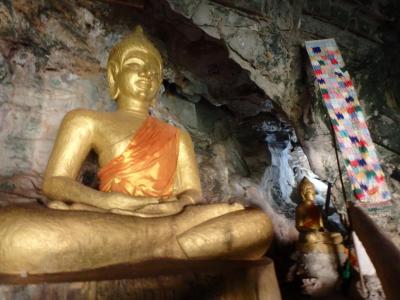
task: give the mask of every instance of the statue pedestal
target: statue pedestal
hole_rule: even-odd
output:
[[[299,239],[296,247],[300,252],[305,253],[317,252],[324,253],[332,253],[339,256],[345,256],[346,250],[343,244],[343,238],[341,234],[337,232],[328,232],[310,231],[308,232],[300,232]]]
[[[228,300],[251,299],[280,300],[281,297],[272,260],[265,258],[257,261],[226,261],[208,260],[204,261],[166,260],[153,261],[137,264],[119,265],[86,271],[45,275],[35,275],[21,276],[0,274],[0,299],[8,300],[15,299],[108,299],[152,300],[199,299],[221,299]]]
[[[296,275],[303,281],[302,290],[303,294],[320,297],[332,294],[337,290],[341,282],[340,270],[342,269],[348,256],[347,251],[343,244],[343,238],[340,233],[334,232],[306,231],[300,232],[298,243],[296,244],[297,251],[294,256],[297,263]]]

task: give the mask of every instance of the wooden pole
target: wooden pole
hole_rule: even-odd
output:
[[[348,211],[351,221],[352,227],[363,244],[376,270],[386,296],[387,300],[400,300],[400,251],[392,241],[388,237],[360,207],[350,205]]]

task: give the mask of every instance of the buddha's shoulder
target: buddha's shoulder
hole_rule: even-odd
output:
[[[190,134],[188,133],[186,129],[177,126],[160,118],[154,117],[152,117],[153,122],[159,123],[158,124],[159,128],[163,130],[166,129],[167,131],[168,129],[171,134],[176,132],[178,133],[179,141],[180,144],[185,143],[192,140],[191,139]]]
[[[75,109],[71,111],[70,111],[65,115],[63,123],[69,123],[74,122],[72,123],[81,122],[86,122],[88,121],[95,122],[98,120],[102,120],[106,119],[110,117],[111,113],[107,112],[100,112],[87,109]]]
[[[178,133],[181,138],[186,138],[184,139],[190,138],[190,135],[187,130],[182,127],[179,127],[166,121],[162,119],[153,117],[152,119],[162,126],[173,130],[177,130]]]
[[[179,140],[180,144],[189,145],[193,144],[192,143],[192,141],[191,136],[187,130],[182,128],[178,128],[179,136]]]

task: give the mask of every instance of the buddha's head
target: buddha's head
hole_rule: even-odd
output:
[[[144,34],[141,26],[137,26],[134,31],[113,47],[109,55],[107,70],[107,76],[109,84],[111,97],[116,100],[121,96],[151,103],[153,102],[162,82],[162,59],[160,53]]]
[[[303,201],[314,201],[315,195],[316,193],[314,184],[306,177],[304,177],[301,182],[299,186],[299,190]]]

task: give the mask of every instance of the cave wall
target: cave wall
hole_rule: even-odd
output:
[[[13,1],[0,3],[0,117],[1,123],[0,136],[1,150],[0,165],[2,205],[10,201],[29,202],[41,197],[41,176],[45,168],[60,122],[67,111],[80,107],[102,110],[112,109],[114,105],[109,99],[103,72],[109,48],[121,36],[112,32],[105,34],[103,26],[86,7],[52,1],[41,3],[34,1]]]
[[[307,0],[301,1],[283,1],[265,0],[243,1],[219,0],[212,1],[200,0],[195,1],[175,0],[167,0],[173,9],[186,17],[210,35],[223,41],[229,51],[230,57],[243,68],[249,71],[251,79],[264,91],[266,96],[282,109],[287,118],[294,127],[298,138],[314,172],[324,179],[335,183],[334,193],[339,205],[343,205],[338,169],[328,117],[310,71],[309,62],[303,47],[304,41],[314,39],[335,38],[343,55],[347,67],[355,83],[373,140],[379,153],[393,197],[392,218],[376,218],[386,230],[395,232],[393,238],[398,242],[399,206],[399,181],[391,177],[400,166],[400,155],[398,128],[400,112],[400,94],[398,86],[400,61],[397,54],[400,48],[400,39],[399,4],[394,1]],[[349,187],[347,182],[346,186],[349,197]]]
[[[334,37],[338,43],[348,67],[356,82],[374,140],[394,153],[399,153],[398,140],[394,127],[390,126],[398,121],[399,111],[399,93],[397,85],[399,59],[395,56],[399,44],[395,11],[396,3],[388,1],[362,1],[366,4],[357,4],[352,1],[267,1],[263,0],[247,1],[199,1],[168,0],[172,8],[188,18],[210,35],[224,41],[233,60],[250,72],[251,79],[264,91],[266,95],[280,106],[296,127],[311,157],[323,137],[328,132],[325,124],[315,124],[318,120],[308,120],[310,116],[323,120],[327,116],[316,100],[320,95],[310,95],[304,83],[306,79],[305,70],[308,60],[301,48],[304,40]],[[331,177],[326,167],[335,168],[328,163],[331,159],[322,157],[319,165],[316,158],[312,161],[315,171],[327,178]],[[316,150],[320,157],[322,151]],[[330,144],[329,139],[323,141]]]

